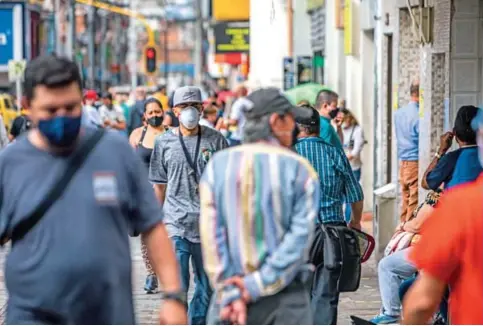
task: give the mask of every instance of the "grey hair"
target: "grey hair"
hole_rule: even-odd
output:
[[[250,143],[262,140],[267,140],[273,137],[273,135],[270,124],[270,115],[267,115],[255,120],[251,120],[247,119],[244,126],[243,131],[243,142]]]

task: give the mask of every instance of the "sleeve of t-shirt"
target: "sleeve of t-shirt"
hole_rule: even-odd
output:
[[[18,117],[16,117],[12,123],[11,129],[10,130],[10,134],[14,137],[16,137],[20,135],[22,126],[24,122],[24,118],[20,116]]]
[[[420,234],[422,239],[410,250],[408,258],[417,268],[442,281],[448,283],[460,263],[460,255],[464,248],[464,231],[465,223],[455,223],[455,216],[464,221],[467,216],[461,216],[459,207],[463,198],[459,192],[451,192],[441,197],[434,211],[423,224]]]
[[[149,172],[149,181],[155,184],[167,184],[168,178],[166,161],[164,155],[165,155],[165,151],[161,137],[156,139],[152,154],[151,155],[150,165]]]
[[[125,118],[123,109],[119,106],[115,106],[117,120],[120,122],[125,122]]]
[[[457,160],[459,156],[459,151],[455,151],[448,153],[441,158],[434,169],[426,175],[426,183],[428,184],[429,188],[433,190],[437,190],[442,184],[448,181],[454,170]]]
[[[243,115],[242,108],[242,100],[239,99],[234,103],[231,109],[230,115],[230,119],[232,119],[238,121],[240,120],[242,113]]]
[[[148,231],[158,224],[162,222],[163,218],[162,208],[154,193],[153,187],[145,177],[141,177],[146,175],[146,168],[139,156],[134,153],[131,148],[129,148],[132,159],[131,170],[132,168],[132,179],[134,184],[133,191],[131,195],[132,201],[132,210],[130,216],[131,226],[132,230],[135,235],[144,233]]]

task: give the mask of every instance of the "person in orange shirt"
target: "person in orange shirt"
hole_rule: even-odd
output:
[[[422,227],[420,242],[410,251],[409,260],[421,271],[418,278],[405,297],[403,305],[403,324],[426,324],[436,311],[449,284],[450,289],[449,306],[449,320],[451,324],[483,324],[483,173],[476,181],[456,187],[446,193],[440,200],[435,210]],[[483,155],[483,129],[479,129],[479,141],[480,151]]]

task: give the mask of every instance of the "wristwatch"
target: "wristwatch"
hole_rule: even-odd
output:
[[[437,151],[434,156],[439,159],[441,159],[441,156]]]
[[[162,295],[162,299],[165,300],[175,301],[185,306],[187,305],[187,296],[185,292],[181,291],[177,292],[164,292]]]

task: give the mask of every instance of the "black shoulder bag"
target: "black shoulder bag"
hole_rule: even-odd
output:
[[[75,150],[73,154],[69,157],[67,167],[63,173],[54,184],[54,185],[46,196],[27,218],[22,221],[7,235],[2,235],[0,244],[3,245],[10,240],[14,243],[24,237],[29,231],[35,227],[45,214],[51,207],[62,195],[75,174],[82,166],[92,151],[102,138],[106,132],[102,129],[97,129],[92,135]]]
[[[326,225],[322,224],[317,225],[315,230],[314,239],[310,248],[309,257],[309,262],[317,267],[323,264],[325,268],[336,271],[339,275],[338,286],[338,292],[354,292],[359,288],[361,275],[361,257],[358,238],[354,231],[346,226],[340,225]]]

